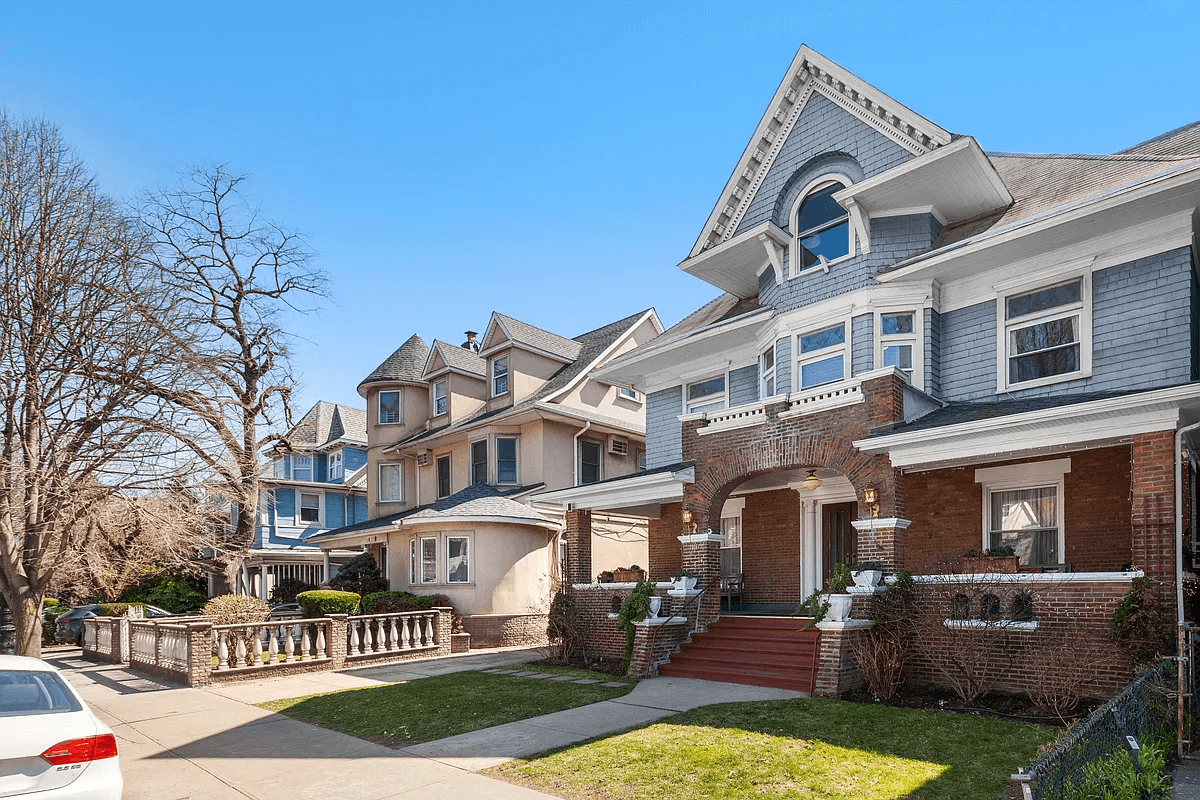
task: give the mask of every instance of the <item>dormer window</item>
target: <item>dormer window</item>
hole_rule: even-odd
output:
[[[330,481],[335,480],[342,479],[344,475],[343,460],[343,455],[341,451],[337,451],[330,454],[328,458],[328,476]]]
[[[491,366],[492,396],[494,397],[507,393],[509,389],[508,366],[508,355],[492,359]]]
[[[298,481],[313,481],[312,457],[307,455],[294,455],[292,458],[292,479]]]
[[[816,187],[804,194],[793,210],[790,222],[793,238],[793,271],[799,271],[846,256],[850,253],[850,229],[848,212],[833,199],[832,195],[849,185],[836,178],[817,183]]]
[[[438,416],[446,414],[448,409],[447,397],[448,385],[448,381],[444,379],[435,383],[433,387],[433,396],[434,416]]]

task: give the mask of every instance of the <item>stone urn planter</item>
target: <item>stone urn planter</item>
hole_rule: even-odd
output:
[[[855,567],[853,573],[853,580],[856,587],[865,588],[874,588],[879,584],[883,576],[882,565],[871,562],[861,564]]]
[[[673,578],[673,586],[676,591],[694,591],[698,581],[698,577],[690,576],[684,576]]]
[[[853,596],[849,594],[835,593],[824,596],[829,606],[825,616],[825,621],[834,622],[845,622],[850,616]]]
[[[651,595],[648,599],[650,611],[649,618],[657,618],[661,609],[662,597],[655,595]]]

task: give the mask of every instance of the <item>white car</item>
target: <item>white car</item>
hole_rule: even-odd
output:
[[[39,800],[121,800],[123,786],[116,740],[110,728],[95,716],[80,696],[54,667],[42,660],[10,655],[0,655],[0,798],[32,796]]]

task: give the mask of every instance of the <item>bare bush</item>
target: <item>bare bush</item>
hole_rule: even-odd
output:
[[[873,618],[876,625],[862,635],[850,640],[851,650],[870,691],[875,698],[887,699],[893,696],[903,683],[915,642],[918,608],[911,576],[905,573],[882,593],[873,599]]]

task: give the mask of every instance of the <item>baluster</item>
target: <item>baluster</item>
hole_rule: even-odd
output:
[[[386,650],[386,639],[385,618],[376,618],[372,622],[374,629],[374,644],[373,651],[378,653]]]
[[[279,650],[278,641],[279,626],[272,626],[268,628],[268,648],[269,664],[274,665],[277,663]]]
[[[316,651],[315,658],[323,658],[327,657],[326,646],[325,627],[326,623],[321,622],[316,624],[316,636],[315,649]]]
[[[434,639],[434,632],[433,619],[437,614],[430,614],[425,617],[425,644],[428,646],[435,644]]]
[[[229,668],[228,660],[229,656],[227,637],[227,631],[221,630],[215,633],[218,643],[218,670],[224,670]]]
[[[410,616],[406,616],[401,618],[403,638],[403,649],[412,649],[414,636],[414,618]]]
[[[236,639],[234,667],[240,667],[246,665],[247,655],[245,638],[242,631],[233,632]]]
[[[359,621],[353,618],[349,620],[349,630],[350,632],[348,650],[348,654],[358,654],[360,640],[358,630]]]
[[[255,667],[262,667],[262,657],[263,651],[261,633],[261,629],[254,629],[251,634],[252,638],[251,643],[251,655],[252,661],[250,666]]]
[[[301,644],[300,661],[308,661],[310,657],[310,647],[309,624],[305,624],[301,626]]]
[[[368,654],[374,651],[373,620],[369,618],[363,620],[363,652]]]
[[[292,663],[295,649],[295,626],[291,625],[287,625],[283,627],[285,639],[284,642],[284,663]]]
[[[389,618],[390,629],[389,646],[389,651],[394,651],[400,648],[397,626],[397,618],[393,616]]]

